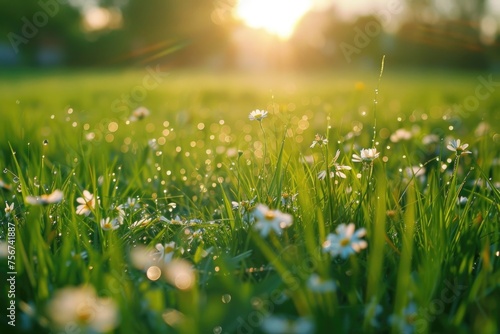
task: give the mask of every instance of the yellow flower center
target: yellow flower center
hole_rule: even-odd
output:
[[[87,324],[90,320],[92,317],[92,308],[87,305],[85,305],[77,310],[76,315],[76,319],[78,323],[83,324]]]
[[[416,321],[417,317],[418,316],[414,313],[410,313],[412,314],[408,314],[405,318],[407,319],[405,319],[408,324],[412,324]]]
[[[340,241],[340,245],[343,247],[346,247],[348,244],[349,246],[350,240],[351,239],[345,238]]]
[[[275,213],[271,211],[267,211],[264,216],[266,220],[273,220],[275,217]]]

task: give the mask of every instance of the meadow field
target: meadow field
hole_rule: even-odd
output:
[[[2,71],[0,75],[0,197],[5,210],[1,210],[0,249],[2,333],[457,333],[499,333],[500,325],[500,75],[493,73],[393,69],[387,61],[382,77],[378,69],[314,73],[212,73],[197,71],[170,71],[151,66],[136,70]]]

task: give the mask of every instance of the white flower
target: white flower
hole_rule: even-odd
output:
[[[376,151],[378,150],[375,148],[370,148],[366,149],[362,149],[360,153],[360,155],[354,154],[352,156],[352,161],[355,162],[371,163],[374,159],[378,158],[378,157],[380,153]]]
[[[482,121],[484,122],[479,123],[477,127],[474,132],[475,136],[478,137],[482,137],[488,134],[488,133],[491,129],[490,125],[486,122]]]
[[[189,243],[191,243],[196,240],[198,240],[202,241],[203,239],[203,229],[200,229],[193,231],[190,229],[186,229],[185,232],[186,230],[185,234],[189,236],[188,237],[187,239]]]
[[[164,276],[167,281],[168,282],[177,288],[181,290],[188,290],[194,286],[196,280],[195,272],[192,266],[188,261],[181,259],[175,259],[168,263],[164,267]]]
[[[252,210],[253,210],[254,207],[253,202],[254,204],[254,199],[250,200],[244,200],[240,202],[234,201],[231,202],[233,210],[239,210],[242,215]]]
[[[431,134],[427,135],[422,138],[422,142],[424,145],[428,145],[435,144],[439,143],[439,136],[435,134]]]
[[[299,162],[302,164],[306,164],[310,165],[314,164],[314,157],[313,155],[309,155],[303,156],[301,155],[299,158]]]
[[[173,241],[164,245],[160,243],[156,244],[155,247],[157,251],[154,253],[155,257],[158,261],[162,261],[161,260],[165,263],[171,262],[174,254],[176,244]]]
[[[320,134],[316,134],[314,139],[310,147],[310,148],[314,148],[317,144],[319,147],[326,146],[328,143],[328,139],[324,137],[319,135]]]
[[[10,185],[6,183],[1,179],[0,180],[0,188],[6,190],[11,190],[11,185]]]
[[[257,110],[253,110],[249,115],[249,120],[254,120],[261,121],[268,116],[268,111],[256,109]]]
[[[311,291],[316,292],[322,293],[327,292],[331,292],[336,290],[336,285],[333,280],[327,279],[322,279],[318,274],[314,273],[308,278],[307,285]]]
[[[457,198],[457,205],[462,206],[463,206],[467,203],[468,199],[468,198],[464,196],[459,196],[461,197]]]
[[[79,262],[83,260],[87,260],[88,258],[88,253],[85,251],[83,251],[78,253],[74,250],[73,250],[70,252],[71,258],[66,261],[65,265],[68,267],[74,262]]]
[[[55,292],[53,299],[49,302],[47,312],[50,319],[54,327],[58,330],[63,330],[68,328],[68,326],[77,327],[77,331],[100,333],[112,331],[118,324],[118,309],[116,304],[111,298],[99,298],[96,294],[94,288],[90,286],[82,286],[80,287],[70,287],[61,289]]]
[[[136,121],[141,120],[148,116],[149,116],[150,112],[148,109],[142,106],[140,107],[139,107],[133,111],[131,116],[129,118],[130,121]]]
[[[409,167],[406,167],[405,169],[405,173],[408,178],[419,177],[425,176],[426,170],[426,169],[423,165],[422,167],[418,166],[413,166]]]
[[[389,323],[394,326],[398,327],[400,333],[407,334],[415,332],[415,323],[417,319],[418,313],[417,306],[414,302],[410,302],[406,308],[402,311],[403,315],[394,314],[389,317]]]
[[[332,178],[336,176],[342,178],[346,179],[346,176],[343,170],[349,170],[353,169],[349,166],[341,165],[337,162],[340,154],[340,150],[337,150],[335,155],[329,167],[330,168],[329,177]],[[327,176],[327,172],[328,171],[324,170],[318,173],[318,179],[322,180]]]
[[[362,228],[356,231],[355,230],[355,226],[352,222],[346,226],[346,224],[340,224],[336,229],[336,234],[331,233],[327,236],[327,240],[323,244],[323,251],[328,252],[333,256],[337,256],[338,255],[345,259],[351,255],[367,247],[367,241],[360,239],[366,234],[366,230]]]
[[[376,297],[372,297],[371,301],[365,307],[364,311],[365,319],[369,319],[370,325],[374,327],[378,327],[381,325],[380,324],[377,318],[381,315],[383,311],[383,307],[377,303]]]
[[[156,251],[152,251],[144,246],[140,245],[133,248],[130,252],[130,258],[133,265],[138,269],[145,271],[152,266],[158,264],[158,262],[155,258]]]
[[[95,138],[95,134],[94,132],[90,132],[86,134],[85,133],[85,138],[87,141],[91,141]]]
[[[456,153],[457,157],[459,155],[471,154],[471,152],[465,149],[470,145],[465,143],[461,144],[461,140],[459,139],[455,140],[453,140],[447,145],[447,149]]]
[[[144,227],[151,223],[152,221],[152,219],[148,217],[144,217],[146,218],[142,218],[139,220],[130,225],[130,228]]]
[[[27,196],[25,200],[27,204],[36,205],[46,205],[56,203],[62,201],[64,195],[62,191],[58,189],[55,190],[55,191],[50,194],[43,194],[39,196]]]
[[[398,129],[390,136],[390,140],[395,143],[400,141],[403,140],[407,140],[411,139],[412,135],[413,134],[409,131],[401,128],[402,129]]]
[[[156,139],[151,139],[149,140],[148,141],[148,146],[154,151],[158,150],[159,146]]]
[[[168,208],[168,211],[171,212],[177,207],[177,204],[174,202],[169,203],[167,204]]]
[[[5,203],[6,205],[5,209],[5,213],[8,218],[10,215],[14,210],[14,202],[9,205],[6,201]]]
[[[112,218],[117,220],[119,224],[123,224],[123,222],[125,218],[126,215],[122,205],[115,206],[114,203],[111,207],[111,213],[110,213]]]
[[[323,170],[318,173],[318,179],[322,180],[326,178],[327,174],[327,171],[325,170]],[[333,178],[335,174],[332,172],[330,172],[330,178]]]
[[[160,217],[160,220],[165,222],[169,224],[178,225],[183,225],[187,224],[187,221],[181,219],[179,215],[176,215],[173,219],[169,219],[163,216]]]
[[[296,200],[298,193],[292,194],[288,193],[290,192],[284,191],[286,192],[282,192],[281,197],[281,205],[288,208],[291,207]]]
[[[266,237],[272,229],[276,234],[280,235],[283,229],[288,227],[292,225],[293,219],[290,214],[284,213],[278,210],[273,210],[269,209],[266,205],[262,204],[258,204],[253,212],[253,215],[256,221],[254,225],[254,229],[260,230],[260,234],[264,237]]]
[[[76,213],[80,215],[84,215],[88,216],[95,208],[96,204],[96,200],[95,196],[85,189],[83,192],[83,197],[80,197],[75,200],[81,205],[77,205]]]
[[[311,320],[304,318],[299,318],[295,320],[291,320],[284,317],[276,316],[269,316],[264,319],[262,326],[262,330],[267,333],[272,334],[305,334],[314,333],[314,324]]]
[[[128,197],[127,200],[127,201],[124,205],[125,208],[132,208],[134,209],[139,208],[138,200],[136,198],[132,197]]]
[[[120,227],[120,223],[118,219],[117,218],[111,219],[108,217],[104,219],[101,219],[100,224],[102,229],[107,231],[108,230],[115,230],[119,228]]]

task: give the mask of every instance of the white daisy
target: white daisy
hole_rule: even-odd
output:
[[[115,230],[119,228],[120,227],[120,223],[118,219],[117,218],[111,219],[108,217],[104,219],[101,219],[100,224],[102,229],[106,231],[109,230]]]
[[[334,178],[335,176],[346,179],[346,174],[342,171],[346,170],[350,170],[353,169],[349,166],[341,165],[337,162],[340,154],[340,150],[337,150],[335,155],[329,167],[330,169],[329,173],[325,170],[322,171],[318,173],[318,179],[322,180],[326,178],[326,177],[328,173],[330,178]]]
[[[352,160],[353,162],[357,162],[370,163],[378,157],[380,153],[379,152],[378,153],[376,148],[370,148],[366,149],[362,149],[360,152],[360,155],[354,154],[352,156]]]
[[[253,110],[249,115],[249,119],[251,120],[254,120],[261,121],[268,116],[268,111],[256,109],[257,110]]]
[[[293,219],[290,214],[284,213],[278,210],[273,210],[269,209],[266,205],[262,204],[258,204],[254,210],[253,215],[256,221],[253,227],[261,232],[260,233],[263,237],[267,237],[272,229],[276,234],[280,235],[283,229],[288,227],[292,225]]]
[[[336,234],[331,233],[327,236],[327,240],[323,244],[323,251],[328,252],[333,256],[339,256],[345,259],[349,257],[350,255],[358,252],[362,249],[367,248],[367,241],[360,239],[366,234],[366,230],[362,228],[356,231],[355,230],[355,225],[351,223],[347,225],[345,224],[340,224],[336,229]]]
[[[80,215],[84,215],[88,216],[95,208],[96,206],[96,197],[87,190],[83,190],[83,197],[80,197],[75,200],[81,205],[77,205],[76,213]]]
[[[58,189],[55,190],[55,191],[50,194],[43,194],[39,196],[27,196],[25,200],[27,204],[36,205],[46,205],[56,203],[62,201],[64,195],[62,191]]]
[[[70,326],[79,331],[97,333],[111,332],[119,323],[118,308],[115,302],[109,298],[99,298],[92,286],[82,286],[80,287],[69,287],[61,289],[55,292],[54,296],[47,306],[47,313],[53,327],[58,330],[66,330]]]
[[[469,145],[470,144],[465,143],[461,144],[461,140],[459,139],[455,140],[453,140],[447,145],[447,149],[456,153],[457,157],[459,155],[471,154],[472,152],[465,149],[467,149]]]
[[[140,106],[133,111],[131,116],[129,118],[130,121],[136,121],[144,119],[145,117],[149,116],[150,112],[148,109],[142,106]]]
[[[6,201],[5,203],[6,205],[5,209],[5,213],[8,218],[14,210],[14,202],[9,205]]]
[[[316,133],[315,138],[310,146],[310,148],[314,148],[316,146],[323,147],[321,146],[326,146],[328,143],[328,139]]]
[[[157,251],[155,252],[154,253],[155,257],[158,261],[162,261],[165,263],[172,261],[172,260],[176,246],[175,242],[173,241],[171,242],[163,245],[160,243],[156,244],[155,247]]]

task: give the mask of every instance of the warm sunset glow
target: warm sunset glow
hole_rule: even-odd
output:
[[[283,39],[287,39],[292,35],[296,25],[299,21],[312,7],[312,0],[239,0],[235,14],[237,18],[242,20],[248,26],[257,29],[263,29],[270,33],[278,36]]]

